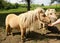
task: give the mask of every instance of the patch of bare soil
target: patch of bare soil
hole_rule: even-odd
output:
[[[27,34],[26,38],[27,38],[25,42],[26,43],[60,43],[60,26],[59,25],[56,25],[56,27],[51,28],[53,27],[48,27],[48,30],[51,32],[48,32],[46,31],[47,34],[43,34],[42,36],[41,31],[41,30],[38,29],[33,32],[30,32],[30,34]],[[14,35],[15,36],[11,35],[10,35],[6,37],[6,34],[5,29],[0,27],[0,43],[21,43],[21,37],[19,32],[15,32]],[[45,32],[44,31],[44,33],[45,33]]]

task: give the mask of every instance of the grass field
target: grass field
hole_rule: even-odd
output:
[[[4,10],[0,10],[0,14],[3,14],[6,13],[4,14],[9,13],[17,13],[26,12],[27,10],[27,5],[25,4],[21,4],[19,8],[15,9]],[[38,7],[41,7],[45,9],[52,8],[56,9],[56,11],[60,11],[60,4],[56,5],[44,6],[31,4],[30,7],[31,5],[30,9],[32,10]]]

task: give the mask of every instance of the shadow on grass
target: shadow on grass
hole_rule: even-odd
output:
[[[54,27],[48,27],[49,32],[50,31],[52,31],[46,34],[41,35],[40,33],[34,32],[33,31],[26,35],[26,38],[29,40],[38,40],[51,39],[59,39],[60,41],[60,36],[56,35],[54,35],[54,34],[60,34],[60,32],[57,27],[53,26]],[[15,33],[13,34],[15,35],[21,35],[21,33],[19,32]],[[53,34],[53,35],[47,35],[48,34]]]
[[[31,33],[27,34],[26,38],[27,40],[25,41],[36,40],[34,41],[41,40],[39,41],[43,40],[47,39],[45,40],[51,39],[55,39],[60,40],[60,36],[56,35],[55,36],[53,35],[49,35],[45,34],[41,35],[40,33],[34,32],[29,32]],[[21,35],[21,33],[19,32],[15,33],[13,34],[15,35]],[[50,34],[50,33],[49,32],[49,34]]]
[[[33,31],[25,35],[28,40],[26,41],[35,40],[42,40],[46,38],[45,36],[40,34],[41,33],[33,32]],[[16,35],[21,35],[21,33],[19,32],[17,32],[12,34],[15,36]]]
[[[26,34],[26,38],[27,40],[26,41],[34,40],[34,41],[40,40],[41,41],[41,40],[45,40],[48,41],[49,39],[57,39],[57,40],[60,40],[60,36],[59,35],[60,34],[60,31],[57,29],[57,27],[48,27],[48,30],[52,31],[49,33],[41,35],[41,34],[33,31],[27,34]],[[18,35],[21,36],[21,33],[20,32],[15,32],[13,34],[15,36],[15,35]],[[49,35],[49,34],[53,34],[53,35]],[[54,35],[54,34],[57,34],[57,35]],[[48,34],[48,35],[47,34]]]
[[[60,36],[56,35],[58,36],[50,35],[45,35],[46,38],[51,39],[55,39],[60,40]]]

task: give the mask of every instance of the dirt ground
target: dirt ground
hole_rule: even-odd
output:
[[[46,29],[44,33],[47,33],[42,35],[41,32],[42,34],[41,30],[37,29],[38,30],[34,29],[36,30],[32,32],[29,33],[31,34],[28,34],[26,38],[27,38],[25,42],[26,43],[60,43],[60,24],[56,24],[58,25],[52,27],[48,27],[47,31]],[[20,32],[19,32],[15,30],[13,31],[13,35],[10,35],[6,37],[5,27],[0,27],[0,43],[21,43],[21,36]]]
[[[52,27],[49,27],[48,31],[46,31],[47,34],[41,35],[41,33],[40,34],[41,30],[36,30],[37,31],[31,32],[30,34],[28,34],[26,38],[28,39],[25,41],[25,43],[60,43],[60,24],[57,25],[55,27],[52,28]],[[5,34],[6,33],[4,27],[0,27],[0,43],[21,43],[21,37],[20,37],[20,33],[16,31],[16,32],[13,33],[13,35],[9,35],[7,38]],[[48,31],[50,31],[48,32]],[[45,32],[44,33],[45,33]]]

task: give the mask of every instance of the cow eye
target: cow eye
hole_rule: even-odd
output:
[[[46,17],[45,13],[44,15],[41,16]]]

